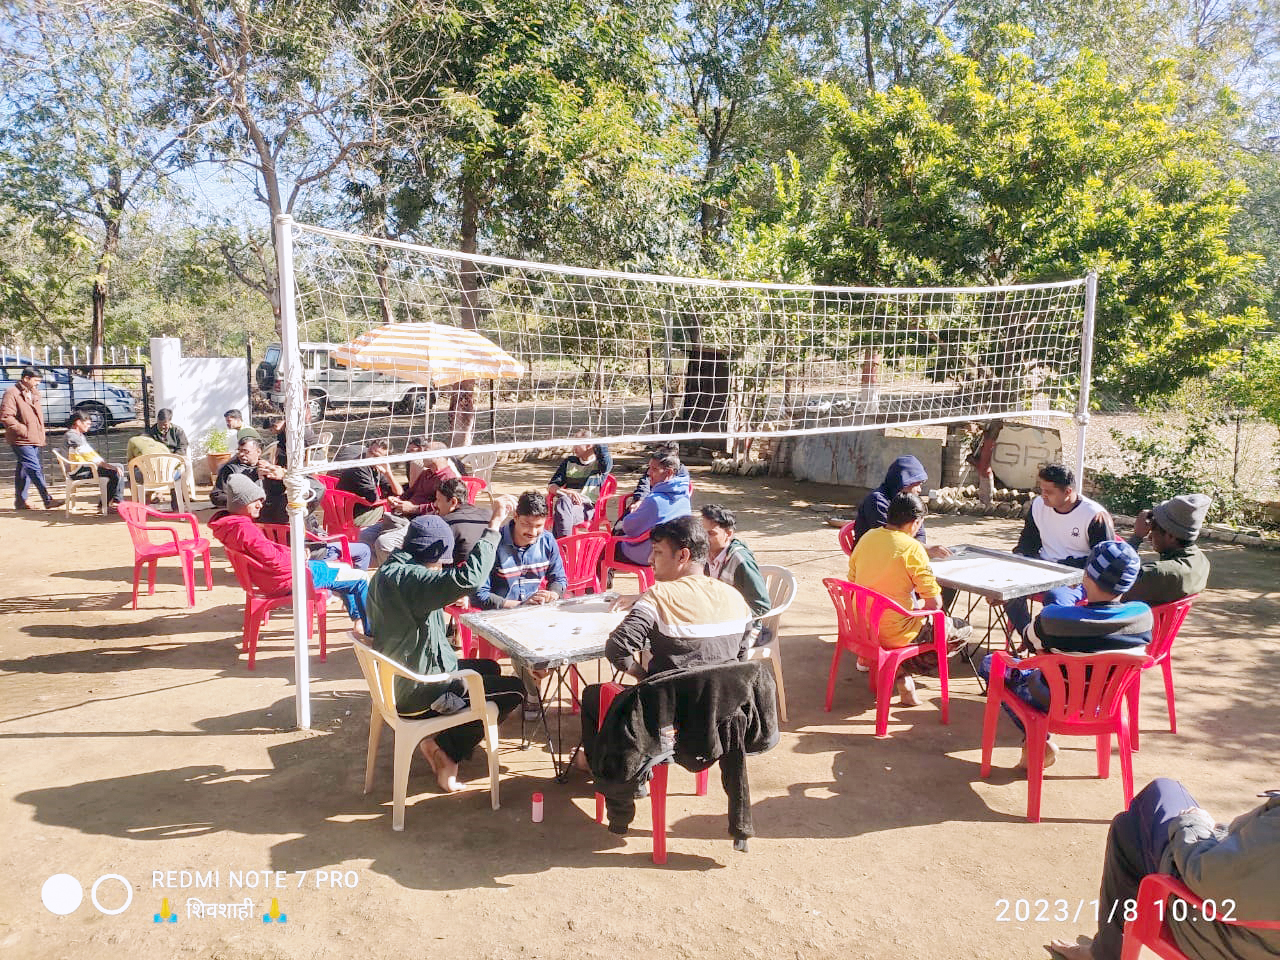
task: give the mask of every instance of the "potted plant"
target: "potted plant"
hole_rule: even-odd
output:
[[[229,434],[225,428],[215,428],[207,433],[204,439],[204,445],[206,460],[210,475],[211,481],[216,477],[222,465],[229,461],[232,455],[229,448]]]

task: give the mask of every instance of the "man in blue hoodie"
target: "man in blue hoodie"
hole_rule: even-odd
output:
[[[896,496],[902,493],[917,494],[929,478],[923,465],[915,456],[907,455],[895,459],[887,470],[882,484],[867,495],[859,506],[854,529],[854,543],[871,530],[886,526],[889,505]],[[927,556],[934,560],[944,559],[951,554],[944,546],[926,547]],[[922,544],[926,544],[926,536],[922,525],[915,536]]]
[[[687,472],[682,473],[682,466],[676,453],[663,450],[654,452],[648,460],[647,475],[650,485],[650,491],[634,510],[620,520],[618,530],[622,536],[633,537],[648,534],[656,525],[691,514],[690,479]],[[649,541],[639,544],[618,544],[618,559],[634,564],[649,565],[651,549]]]

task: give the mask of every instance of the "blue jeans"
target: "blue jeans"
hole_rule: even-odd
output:
[[[27,444],[10,445],[16,459],[15,470],[15,508],[24,509],[31,484],[35,487],[47,507],[53,499],[48,491],[43,473],[41,458],[41,447]]]
[[[1006,670],[1005,685],[1016,697],[1039,712],[1046,712],[1050,701],[1050,691],[1039,669],[1013,669]],[[989,654],[979,664],[977,672],[984,682],[989,682],[994,656]],[[1025,736],[1025,728],[1018,716],[1006,705],[1002,703],[1002,707],[1014,724]]]
[[[308,563],[313,583],[317,589],[329,589],[340,596],[344,603],[348,616],[353,620],[359,620],[366,634],[370,633],[366,604],[368,588],[368,576],[343,563],[313,560]]]
[[[1010,623],[1018,633],[1022,634],[1031,622],[1028,597],[1011,599],[1005,605],[1005,611]],[[1059,604],[1069,606],[1074,605],[1084,598],[1084,586],[1066,586],[1049,589],[1043,593],[1043,605]]]

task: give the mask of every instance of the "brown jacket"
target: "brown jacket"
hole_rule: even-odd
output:
[[[34,389],[29,393],[19,384],[15,384],[4,392],[0,405],[0,421],[4,425],[6,442],[13,446],[22,445],[44,446],[46,442],[46,434],[39,389]]]

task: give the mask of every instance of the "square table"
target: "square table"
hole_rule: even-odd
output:
[[[969,545],[950,546],[951,556],[945,559],[932,561],[932,569],[936,579],[941,586],[968,593],[970,598],[965,615],[966,619],[971,616],[979,600],[985,600],[991,612],[983,642],[983,647],[989,650],[993,628],[998,625],[1005,631],[1007,647],[1011,642],[1011,631],[1003,607],[1009,600],[1027,597],[1057,587],[1079,585],[1083,579],[1083,569],[1022,556],[1005,551]]]
[[[551,670],[556,678],[550,692],[559,700],[572,674],[585,686],[585,680],[578,671],[577,664],[603,658],[607,637],[626,615],[627,611],[611,609],[619,595],[613,592],[561,600],[553,603],[498,610],[475,611],[462,615],[460,621],[472,631],[507,653],[516,669]],[[557,711],[557,734],[552,738],[541,688],[539,683],[539,710],[551,753],[556,779],[563,781],[567,775],[574,747],[566,750],[562,726],[562,711]]]

